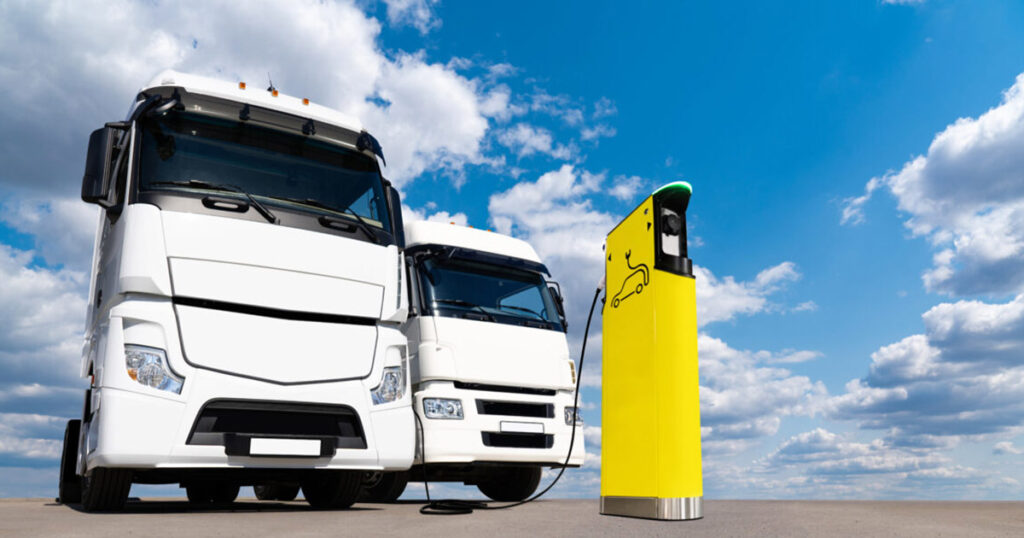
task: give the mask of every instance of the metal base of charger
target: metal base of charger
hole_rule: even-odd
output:
[[[703,518],[703,497],[662,498],[648,497],[602,496],[600,500],[600,513],[604,515],[611,515],[661,520],[691,520]]]

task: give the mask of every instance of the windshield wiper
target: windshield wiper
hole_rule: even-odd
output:
[[[481,306],[470,302],[459,299],[434,299],[434,302],[444,304],[448,304],[470,308],[477,310],[483,314],[488,321],[496,321],[496,318]]]
[[[186,181],[162,181],[150,182],[146,185],[165,185],[234,192],[245,196],[258,213],[262,216],[269,222],[275,224],[279,224],[279,220],[273,213],[257,200],[248,192],[238,186],[227,184],[219,184],[193,179]]]
[[[543,321],[548,322],[548,320],[538,313],[532,310],[527,308],[510,305],[499,305],[499,309],[513,309],[519,311],[525,312],[531,314],[535,316],[539,319]]]
[[[274,197],[276,199],[302,204],[337,213],[348,214],[354,216],[361,231],[376,244],[380,244],[381,240],[371,225],[364,220],[361,216],[349,207],[342,209],[337,208],[314,199],[307,198],[303,199],[296,198]]]

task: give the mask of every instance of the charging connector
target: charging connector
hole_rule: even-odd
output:
[[[427,515],[453,515],[468,514],[476,510],[495,510],[513,508],[536,500],[548,492],[560,479],[568,467],[575,441],[578,421],[573,420],[569,446],[566,458],[557,475],[551,483],[541,491],[527,499],[513,503],[495,506],[483,501],[453,500],[455,499],[431,500],[427,475],[427,464],[425,460],[424,440],[424,434],[422,422],[418,414],[413,411],[419,430],[420,452],[424,457],[422,465],[424,488],[428,503],[420,508],[420,513]],[[604,287],[605,282],[603,277],[601,282],[595,291],[588,315],[582,342],[573,405],[577,410],[579,406],[579,392],[582,384],[583,368],[589,329],[596,304],[599,296]]]

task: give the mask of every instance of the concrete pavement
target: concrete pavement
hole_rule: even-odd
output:
[[[122,514],[86,514],[76,508],[40,499],[0,499],[0,536],[65,536],[96,537],[119,536],[171,536],[182,538],[205,536],[446,536],[678,536],[968,536],[1024,536],[1024,502],[763,501],[706,501],[704,520],[685,522],[664,522],[599,516],[597,500],[544,500],[508,510],[483,511],[461,516],[420,516],[418,503],[383,504],[357,504],[352,510],[323,512],[310,510],[304,502],[279,503],[242,499],[226,510],[211,509],[195,510],[181,499],[147,499],[130,503]]]

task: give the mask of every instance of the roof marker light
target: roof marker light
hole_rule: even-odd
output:
[[[279,93],[278,90],[274,89],[270,91],[273,97],[278,97]]]
[[[308,98],[303,98],[302,100],[302,104],[305,105],[309,105],[310,102]]]
[[[238,89],[245,90],[246,88],[246,83],[244,82],[239,82],[238,87],[240,88]]]

